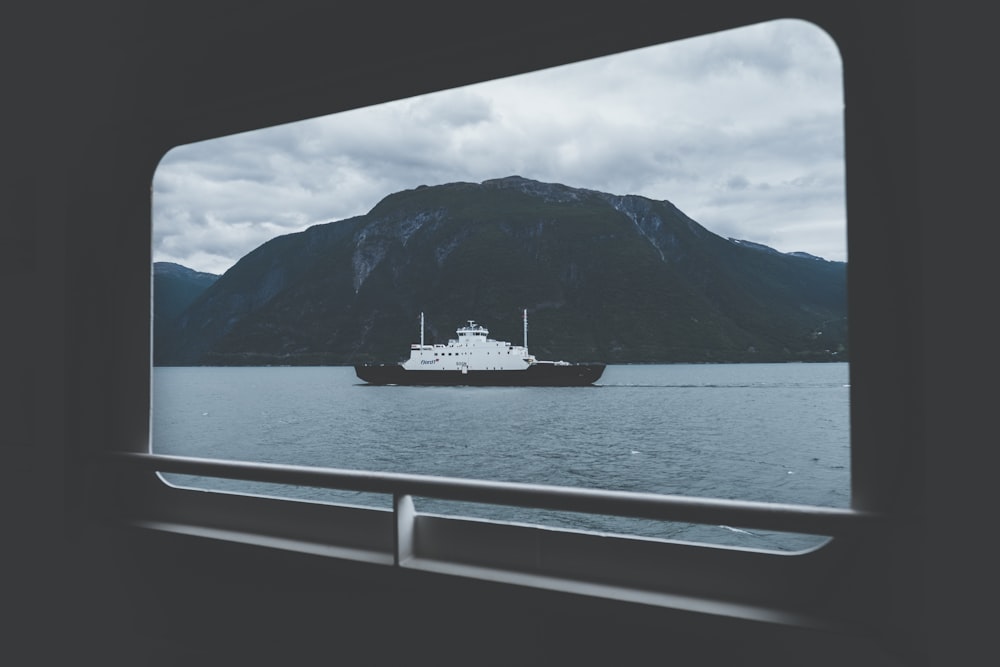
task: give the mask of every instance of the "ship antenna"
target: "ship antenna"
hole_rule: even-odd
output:
[[[523,311],[523,331],[524,345],[526,352],[528,347],[527,340],[528,342],[527,332],[528,328],[527,317],[527,311],[526,307]]]

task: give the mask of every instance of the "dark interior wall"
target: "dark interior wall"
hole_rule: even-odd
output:
[[[995,56],[983,11],[958,3],[863,2],[715,1],[560,8],[502,5],[485,9],[296,2],[244,3],[65,2],[4,7],[1,31],[3,120],[0,267],[5,358],[0,395],[0,500],[3,655],[27,656],[9,664],[60,664],[66,654],[110,664],[306,663],[384,664],[402,659],[424,664],[637,664],[652,663],[727,664],[765,654],[769,664],[970,664],[988,634],[988,615],[974,613],[992,572],[982,523],[991,443],[990,310],[992,215],[990,164],[995,104],[988,95]],[[854,75],[866,78],[867,99],[848,100],[848,122],[862,122],[870,144],[848,152],[849,169],[879,170],[888,234],[879,245],[850,249],[873,279],[876,253],[887,253],[879,307],[899,309],[906,326],[882,335],[904,350],[890,382],[902,395],[884,397],[910,416],[901,443],[898,467],[908,523],[891,554],[894,603],[872,637],[832,637],[563,595],[120,528],[93,503],[92,454],[142,435],[139,421],[122,419],[109,397],[149,355],[143,341],[115,328],[123,311],[147,298],[148,286],[116,280],[150,263],[135,247],[148,247],[148,182],[158,157],[172,145],[664,40],[802,12],[843,30]]]

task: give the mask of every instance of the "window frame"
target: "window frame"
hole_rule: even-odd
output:
[[[879,550],[897,514],[890,510],[900,493],[896,469],[906,438],[898,425],[907,423],[907,350],[896,344],[910,312],[883,308],[884,297],[902,293],[907,274],[885,281],[884,261],[900,250],[894,245],[893,205],[882,192],[880,177],[890,169],[886,145],[876,139],[883,115],[873,102],[869,79],[855,75],[855,52],[841,43],[836,29],[816,17],[780,15],[702,28],[699,34],[777,18],[801,18],[826,30],[841,49],[844,66],[845,124],[849,263],[848,296],[851,345],[851,508],[842,510],[791,506],[757,507],[757,503],[668,498],[657,511],[678,520],[727,517],[729,524],[768,527],[787,521],[803,532],[835,535],[826,544],[805,552],[782,554],[719,546],[578,533],[572,531],[417,513],[410,499],[416,493],[441,497],[456,489],[453,499],[476,501],[480,494],[506,502],[520,493],[542,492],[496,483],[433,478],[362,473],[376,489],[393,495],[393,510],[359,508],[169,486],[160,473],[197,472],[274,482],[308,478],[308,473],[283,466],[170,458],[150,453],[151,363],[151,256],[128,260],[124,273],[138,280],[140,269],[150,282],[146,294],[127,299],[135,308],[117,308],[114,315],[129,344],[111,358],[116,380],[114,399],[123,416],[98,460],[94,497],[121,521],[143,529],[188,534],[413,569],[617,599],[696,612],[807,626],[836,624],[825,583],[864,550]],[[307,93],[301,98],[273,100],[268,108],[226,119],[233,109],[207,111],[162,124],[157,131],[157,151],[147,156],[149,183],[159,157],[175,145],[369,104],[363,93],[352,101]],[[545,491],[563,508],[615,509],[621,498],[584,498],[571,489]],[[314,484],[351,488],[348,471],[315,471]],[[143,239],[150,246],[151,222],[148,208]],[[148,198],[149,191],[137,186],[130,196]],[[663,33],[661,43],[686,36]],[[858,53],[858,69],[868,64],[863,53]],[[581,59],[567,52],[565,63]]]

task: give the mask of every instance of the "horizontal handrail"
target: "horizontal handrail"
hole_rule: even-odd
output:
[[[883,519],[881,514],[852,509],[683,496],[433,476],[188,457],[131,452],[114,452],[107,455],[116,464],[163,473],[183,474],[300,486],[389,494],[395,497],[408,495],[448,500],[703,524],[727,525],[834,537],[855,534],[873,527]]]

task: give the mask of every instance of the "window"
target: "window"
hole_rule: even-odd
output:
[[[847,398],[851,389],[845,362],[828,361],[822,366],[836,378],[822,384],[840,397],[834,409],[825,414],[840,432],[839,460],[825,461],[840,479],[832,488],[840,494],[837,501],[807,502],[814,510],[782,507],[787,500],[778,499],[777,510],[767,504],[776,500],[735,496],[716,503],[719,492],[671,494],[669,489],[626,489],[639,495],[619,494],[607,478],[614,468],[605,468],[603,473],[583,472],[598,481],[586,492],[554,491],[535,480],[507,479],[493,485],[494,474],[479,484],[458,484],[412,477],[426,474],[477,480],[483,471],[474,457],[461,473],[450,473],[444,466],[462,462],[455,454],[461,442],[447,443],[452,449],[433,451],[452,425],[466,425],[465,444],[481,442],[496,444],[488,429],[510,421],[483,418],[482,405],[497,392],[485,391],[461,393],[464,403],[435,401],[443,392],[421,392],[420,403],[411,401],[414,392],[385,391],[378,393],[359,387],[351,387],[365,392],[365,400],[351,406],[342,414],[351,414],[350,428],[376,431],[375,436],[384,439],[385,429],[394,426],[397,433],[412,433],[412,417],[431,413],[441,425],[435,435],[420,435],[417,443],[422,449],[410,462],[437,456],[438,467],[430,470],[387,470],[388,464],[400,461],[399,452],[377,452],[384,464],[352,465],[342,458],[335,461],[306,458],[290,461],[285,458],[288,442],[301,442],[299,435],[315,426],[324,434],[321,440],[353,444],[358,443],[358,433],[339,433],[330,438],[325,426],[310,424],[311,406],[326,405],[342,397],[333,395],[327,378],[317,371],[289,377],[286,383],[255,380],[245,366],[227,365],[222,371],[210,366],[190,367],[159,365],[155,371],[154,394],[153,453],[183,456],[191,460],[143,459],[136,464],[168,473],[171,482],[186,488],[163,486],[146,490],[158,500],[159,522],[176,526],[200,525],[202,530],[213,531],[222,525],[237,534],[251,522],[256,533],[266,526],[266,532],[293,541],[301,535],[292,536],[283,517],[295,515],[295,526],[311,525],[306,516],[324,517],[319,523],[330,526],[329,517],[335,517],[336,537],[313,535],[317,542],[325,544],[333,555],[377,560],[387,554],[398,564],[458,572],[475,576],[508,577],[533,576],[608,583],[647,590],[686,591],[684,579],[698,560],[711,559],[718,569],[720,587],[757,569],[765,573],[758,584],[741,587],[747,599],[764,600],[774,593],[769,583],[775,576],[794,581],[799,574],[781,572],[786,563],[761,557],[750,564],[741,550],[695,548],[686,542],[725,543],[722,536],[654,535],[679,541],[600,539],[599,534],[607,532],[642,534],[642,521],[674,522],[682,532],[691,526],[708,526],[741,547],[747,533],[736,520],[731,523],[723,517],[745,518],[769,531],[796,533],[793,542],[781,547],[749,545],[766,553],[772,548],[792,551],[816,546],[816,541],[801,540],[814,529],[823,536],[853,531],[852,525],[869,520],[863,512],[850,510],[849,420]],[[753,216],[743,210],[738,217],[733,212],[746,193],[757,192],[772,206],[796,192],[809,192],[827,217],[817,216],[825,224],[841,225],[832,238],[840,237],[840,255],[831,246],[810,252],[825,259],[800,258],[805,261],[845,260],[842,137],[840,79],[833,79],[833,96],[805,95],[810,102],[823,101],[824,110],[798,109],[797,128],[807,128],[811,143],[803,144],[771,127],[769,132],[801,152],[816,151],[810,156],[831,155],[840,158],[829,163],[814,159],[810,163],[822,167],[806,175],[784,171],[776,164],[767,182],[754,180],[760,172],[742,171],[739,164],[730,160],[728,171],[714,181],[715,190],[702,191],[702,203],[687,204],[671,187],[657,195],[641,195],[652,201],[675,200],[679,209],[697,219],[723,240],[732,235],[725,248],[755,251],[761,259],[802,249],[796,246],[784,247],[775,239],[742,232],[735,220]],[[182,249],[193,235],[171,232],[172,224],[194,219],[205,264],[195,267],[215,275],[226,266],[220,263],[225,245],[218,223],[225,217],[203,210],[200,220],[170,201],[170,192],[198,191],[206,182],[196,185],[193,178],[200,170],[216,168],[195,158],[209,149],[207,143],[179,147],[163,161],[154,181],[154,217],[155,247],[169,250],[154,260],[182,261]],[[301,185],[302,202],[311,202],[290,213],[274,214],[264,226],[249,224],[252,217],[272,193],[250,194],[241,187],[256,176],[258,149],[251,151],[248,135],[234,135],[223,140],[235,147],[241,172],[227,177],[239,192],[244,209],[235,211],[246,257],[263,241],[281,236],[288,243],[292,238],[280,234],[348,215],[326,211],[310,215],[299,212],[317,204],[306,193],[319,191],[328,185],[313,179]],[[580,177],[569,185],[573,193],[594,190],[616,196],[643,192],[623,181],[639,150],[649,139],[648,133],[622,133],[619,143],[609,142],[597,148],[618,161],[617,179],[612,186],[595,187],[582,180],[588,165],[581,147],[573,142],[574,134],[568,133],[563,144],[547,152],[551,163],[577,165],[579,170],[568,174]],[[244,430],[236,439],[258,446],[255,452],[223,456],[212,445],[214,409],[181,415],[179,410],[164,410],[172,399],[196,400],[193,390],[218,398],[243,414],[220,424],[215,432],[232,438],[240,428]],[[640,407],[627,399],[614,407],[617,419],[607,419],[608,402],[598,399],[576,405],[571,415],[580,419],[591,418],[590,427],[602,425],[617,437],[634,425],[647,423],[654,416],[662,419],[669,415],[646,413],[620,414]],[[435,117],[440,125],[450,123],[465,130],[452,139],[464,154],[483,155],[485,147],[472,131],[488,114],[474,87],[450,92],[474,103],[462,109],[468,116]],[[787,53],[803,46],[794,36],[821,30],[797,20],[772,24],[747,27],[731,34],[753,35],[745,45],[760,47],[777,36],[784,39]],[[532,419],[546,417],[556,422],[567,417],[566,402],[538,399],[537,391],[530,400],[507,391],[502,414],[524,416],[532,408]],[[755,135],[732,119],[732,107],[719,105],[705,121],[732,122],[729,131],[756,165],[766,162]],[[699,178],[681,168],[691,146],[682,143],[676,154],[654,153],[650,158],[669,175],[668,181],[689,184],[694,192]],[[529,514],[489,516],[504,523],[447,517],[456,501],[480,503],[489,508],[520,507]],[[718,374],[715,381],[686,382],[691,386],[665,387],[687,395],[674,404],[675,414],[692,412],[706,407],[705,390],[718,388]],[[361,178],[352,190],[355,194],[378,190],[379,194],[355,205],[372,207],[379,197],[396,192],[422,193],[429,177],[421,164],[421,178],[406,188],[385,188],[383,183]],[[298,130],[287,125],[265,131],[266,141],[273,150],[269,161],[288,167],[284,143],[299,140]],[[379,113],[392,114],[401,109],[430,121],[437,97],[427,96],[377,108]],[[767,112],[775,95],[744,96],[743,101],[755,99],[759,104],[739,104],[754,124],[766,126],[772,116]],[[535,450],[556,459],[560,453],[555,445],[566,444],[565,432],[534,430],[526,439],[534,442],[550,440],[553,448]],[[507,171],[526,180],[505,181],[527,191],[536,183],[566,185],[567,177],[549,176],[542,180],[525,177],[526,169],[512,167]],[[822,67],[798,72],[789,79],[782,79],[786,98],[793,82],[808,87],[825,78]],[[395,421],[376,426],[365,412],[378,400],[394,410]],[[614,514],[617,508],[624,508],[634,521],[627,529],[611,529],[601,522],[603,513]],[[766,78],[767,68],[753,69],[749,60],[729,59],[726,66],[739,71],[744,79]],[[643,450],[631,447],[619,453],[622,461],[644,471]],[[700,363],[674,366],[676,373],[721,372],[721,366]],[[839,61],[832,41],[822,36],[812,45],[833,58],[833,66],[839,76]],[[294,398],[306,397],[295,409],[267,415],[267,409],[288,398],[291,391]],[[564,518],[539,516],[544,512],[557,513],[567,508],[574,510],[565,520],[579,522],[581,515],[594,518],[590,525],[558,523]],[[193,493],[185,487],[258,492],[262,497],[246,497],[233,494]],[[633,375],[621,385],[641,389],[644,383],[635,380],[651,368],[628,364]],[[333,506],[322,503],[274,502],[273,495],[320,501],[332,500],[349,506]],[[193,430],[195,437],[160,439],[179,424]],[[556,528],[572,527],[598,533],[539,530],[519,523],[538,525],[548,521]],[[719,426],[718,412],[709,410],[700,415],[700,423],[711,429]],[[726,78],[726,67],[717,70],[703,69],[699,81]],[[829,333],[817,325],[801,334],[812,342]],[[723,387],[751,390],[755,380],[740,378]],[[202,460],[216,458],[256,461],[266,465],[217,463]],[[774,208],[755,214],[772,222],[768,229],[779,228]],[[439,341],[449,338],[448,326],[458,325],[461,321],[437,324]],[[339,472],[314,474],[298,465],[339,468]],[[436,173],[436,182],[481,181],[485,177],[457,179]],[[281,286],[277,276],[257,297],[266,298]],[[566,127],[584,107],[576,107],[558,120]],[[502,330],[504,323],[490,324],[501,340],[517,336]],[[635,117],[619,116],[610,119],[630,128],[636,123]],[[780,389],[788,384],[810,384],[810,379],[777,380]],[[278,481],[287,484],[303,483],[301,487],[247,486],[251,484],[269,484]],[[694,131],[675,118],[659,124]],[[667,574],[659,564],[666,555],[676,567]],[[309,455],[323,456],[321,441],[315,441]],[[643,493],[679,495],[662,502]],[[799,471],[779,468],[785,483]],[[654,246],[659,259],[666,260],[667,246]],[[364,472],[374,469],[388,472],[374,480]],[[846,322],[824,320],[815,324],[846,327]],[[461,505],[456,513],[476,515],[471,506]],[[661,421],[654,435],[668,433],[667,421]],[[788,75],[779,64],[767,61],[778,75]],[[406,335],[401,350],[415,338],[415,328]],[[299,147],[318,151],[319,144],[305,141]],[[447,297],[449,291],[436,285],[427,288]],[[537,565],[540,550],[545,552],[546,567]],[[348,172],[349,161],[339,165],[339,176]],[[519,453],[506,453],[506,461],[517,462]],[[617,341],[608,342],[607,351],[623,347]],[[823,354],[841,354],[843,350],[822,348]],[[681,63],[698,61],[690,51]],[[753,355],[761,348],[751,345],[743,351]],[[282,180],[271,178],[269,186],[278,189]],[[328,486],[340,489],[331,493],[314,489]],[[362,110],[338,116],[360,118]],[[698,39],[666,46],[691,46]],[[580,553],[588,553],[583,562],[572,563]],[[826,554],[839,548],[834,543],[824,548]],[[554,76],[557,70],[541,72],[543,78]],[[254,508],[253,519],[246,518],[246,508]],[[543,308],[536,318],[544,324],[545,312]],[[750,414],[746,414],[741,426],[750,425]],[[807,586],[800,593],[807,598],[812,589]],[[778,193],[774,182],[788,187]],[[786,409],[800,411],[806,406],[796,405]],[[605,570],[609,565],[616,571],[612,577]],[[538,330],[533,329],[533,341],[539,341]],[[331,131],[324,118],[319,126]],[[502,543],[510,546],[508,551],[496,547]],[[226,521],[214,522],[214,518],[225,515]],[[386,142],[413,138],[398,136]],[[805,453],[805,461],[819,458]],[[611,57],[599,64],[619,61]],[[491,170],[496,169],[495,162],[487,161]],[[178,475],[202,475],[195,479]],[[492,172],[489,177],[507,178]],[[583,484],[575,483],[568,486],[584,488]],[[511,86],[513,79],[499,82]],[[207,187],[217,197],[221,192]],[[318,368],[297,366],[297,370]],[[619,567],[627,561],[630,568]],[[170,166],[184,168],[171,171]],[[154,356],[165,350],[154,350]],[[559,129],[554,123],[549,130]]]
[[[156,343],[153,452],[179,455],[715,498],[839,507],[850,506],[849,376],[846,358],[846,257],[840,60],[832,40],[812,23],[790,20],[763,24],[174,149],[163,159],[154,179],[154,259],[179,263],[190,294],[220,295],[210,304],[183,310]],[[380,202],[445,188],[437,198],[468,196],[446,190],[450,183],[492,184],[491,194],[513,189],[524,198],[544,190],[536,224],[552,237],[529,247],[572,272],[585,253],[564,261],[547,243],[573,243],[580,222],[548,223],[545,216],[586,216],[590,208],[559,209],[557,200],[601,192],[609,211],[626,211],[634,239],[647,238],[659,261],[636,278],[660,282],[654,291],[627,279],[603,292],[614,276],[592,269],[586,289],[573,290],[566,279],[535,270],[536,286],[464,280],[532,303],[536,342],[558,356],[557,342],[585,338],[583,349],[610,363],[596,390],[430,390],[398,387],[367,391],[355,379],[344,345],[286,331],[271,336],[246,321],[268,317],[263,304],[286,289],[309,291],[309,279],[296,283],[293,266],[335,260],[311,257],[289,237],[341,226]],[[767,352],[768,337],[751,330],[743,349],[711,342],[695,352],[678,349],[693,339],[675,320],[686,319],[695,339],[717,330],[698,323],[724,300],[786,298],[713,278],[715,255],[696,265],[671,245],[684,243],[676,231],[656,235],[678,219],[712,241],[726,240],[748,270],[772,272],[768,280],[782,280],[789,265],[841,295],[795,306],[818,311],[811,319],[781,312],[799,347]],[[714,526],[459,505],[443,500],[417,499],[420,510],[754,548],[796,550],[816,545],[823,539]],[[372,495],[169,477],[179,484],[389,507],[390,500]],[[436,212],[428,207],[392,228],[389,217],[355,233],[358,239],[384,232],[416,247]],[[330,321],[330,309],[361,309],[347,294],[284,300]],[[735,307],[720,317],[720,337],[742,335],[756,325],[748,309]],[[445,314],[449,291],[430,284],[418,305]],[[401,336],[384,316],[381,335],[403,350],[417,338],[413,327]],[[622,253],[613,225],[585,239]],[[214,317],[236,324],[207,338],[189,335]],[[474,297],[462,297],[471,317],[504,312]],[[501,339],[516,335],[517,318],[488,323]],[[365,288],[377,265],[354,271],[354,290]],[[449,243],[472,230],[497,233],[473,216]],[[369,245],[354,253],[353,262],[385,252],[385,246]],[[498,261],[480,260],[482,268],[509,281]],[[675,266],[692,274],[685,283],[663,278]],[[447,339],[453,319],[434,323],[437,339]],[[341,338],[359,330],[341,322],[330,325]],[[653,333],[624,339],[653,319]],[[252,265],[265,252],[276,270]],[[559,290],[553,303],[531,289]],[[698,280],[709,285],[702,293],[684,295]],[[610,324],[587,328],[582,313]],[[676,220],[663,219],[672,201],[680,212]],[[394,297],[402,285],[393,285],[376,298]],[[630,210],[645,205],[660,208],[646,215]],[[703,364],[713,360],[766,363]],[[191,353],[216,347],[216,356]],[[582,310],[569,302],[592,299]],[[238,263],[238,275],[221,275]]]

